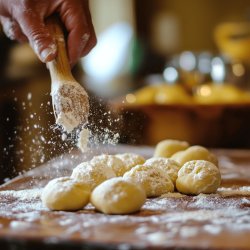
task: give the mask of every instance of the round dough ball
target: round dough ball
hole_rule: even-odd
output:
[[[43,205],[52,210],[59,210],[70,211],[82,209],[89,201],[90,193],[90,189],[87,185],[69,177],[62,177],[51,180],[45,187],[42,193],[41,198]]]
[[[182,166],[187,162],[189,161],[196,160],[205,160],[211,162],[217,166],[218,166],[218,161],[217,157],[208,150],[205,148],[201,146],[192,146],[187,149],[183,151],[180,151],[174,154],[171,158],[172,159],[176,161]]]
[[[145,162],[145,158],[137,154],[133,153],[126,153],[122,154],[116,154],[115,156],[119,158],[123,163],[123,166],[117,174],[117,176],[123,176],[125,172],[129,171],[132,168],[137,165],[143,164]]]
[[[157,144],[154,153],[154,157],[163,157],[168,158],[172,156],[174,154],[179,151],[182,151],[188,148],[189,147],[189,143],[185,141],[183,141],[167,139],[162,141]]]
[[[111,178],[116,177],[116,176],[113,170],[105,164],[99,161],[91,161],[89,162],[84,162],[80,164],[76,167],[73,170],[71,177],[78,180],[79,181],[88,185],[91,189],[92,190],[98,185],[106,180]]]
[[[124,167],[124,165],[121,159],[120,159],[114,155],[101,154],[103,155],[96,156],[92,158],[91,163],[105,165],[114,171],[114,172],[116,176],[120,176],[120,173],[121,171]]]
[[[178,177],[176,181],[176,186],[178,191],[185,194],[190,194],[197,195],[201,193],[205,193],[208,194],[216,192],[216,191],[220,184],[221,180],[220,172],[218,168],[212,163],[208,161],[200,160],[193,160],[195,161],[190,161],[184,164],[178,173]]]
[[[145,165],[137,165],[129,171],[124,174],[124,178],[129,180],[142,186],[146,193],[147,197],[156,197],[161,195],[165,193],[172,192],[174,191],[174,186],[170,178],[167,173],[162,170],[161,168],[157,168]]]
[[[143,189],[139,186],[122,178],[121,176],[116,178],[110,179],[104,182],[95,188],[92,193],[90,198],[91,202],[95,207],[98,210],[104,213],[109,214],[127,214],[135,212],[139,210],[145,202],[146,198],[146,195]]]
[[[152,168],[160,167],[158,168],[160,168],[169,175],[170,178],[173,183],[174,184],[175,184],[178,174],[178,172],[181,167],[175,160],[167,158],[161,157],[154,157],[149,159],[143,164],[149,166]]]

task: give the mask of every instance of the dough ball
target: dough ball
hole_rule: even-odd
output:
[[[82,209],[89,201],[90,193],[90,189],[87,185],[69,177],[61,177],[52,180],[47,184],[43,190],[41,197],[43,205],[52,210],[59,210],[70,211]]]
[[[167,173],[162,170],[161,168],[157,168],[145,165],[137,165],[129,171],[124,174],[124,178],[129,180],[142,186],[146,193],[147,197],[156,197],[161,195],[165,193],[172,192],[174,191],[174,186],[170,178]]]
[[[98,185],[106,180],[111,178],[116,177],[116,176],[113,170],[101,161],[91,161],[87,162],[84,162],[80,164],[75,168],[73,170],[71,177],[78,180],[79,181],[88,185],[91,189],[92,190]]]
[[[190,161],[184,164],[178,173],[178,177],[176,181],[176,186],[178,191],[185,194],[192,194],[197,195],[201,193],[205,193],[207,194],[216,192],[216,191],[220,184],[221,180],[220,172],[218,168],[212,163],[208,161],[200,160],[193,160],[195,161]]]
[[[116,154],[115,156],[119,158],[123,163],[123,166],[117,174],[117,176],[123,176],[125,172],[129,171],[132,168],[137,165],[143,164],[145,162],[145,158],[137,154],[133,153],[126,153],[122,154]]]
[[[170,157],[177,152],[180,151],[187,149],[189,146],[188,142],[184,141],[174,140],[169,139],[161,141],[157,144],[154,153],[154,157],[163,157],[168,158]]]
[[[183,151],[180,151],[174,154],[171,158],[179,163],[181,166],[185,164],[186,162],[194,160],[205,160],[211,162],[217,166],[218,166],[218,160],[215,155],[205,148],[201,146],[192,146],[187,149]]]
[[[120,176],[120,173],[121,171],[124,167],[124,165],[121,159],[120,159],[114,155],[101,154],[103,155],[95,156],[91,161],[91,163],[105,165],[114,171],[114,172],[116,176]]]
[[[159,157],[154,157],[149,159],[143,164],[149,166],[152,168],[156,168],[158,167],[160,168],[169,175],[170,178],[173,183],[174,184],[175,184],[178,174],[178,172],[181,167],[175,160],[167,158]]]
[[[122,178],[121,176],[116,178],[110,179],[104,182],[98,186],[94,189],[91,195],[91,202],[95,207],[98,210],[104,213],[109,214],[127,214],[135,212],[140,210],[146,199],[146,195],[143,189],[139,186]]]

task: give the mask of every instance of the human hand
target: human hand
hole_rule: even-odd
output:
[[[56,44],[46,25],[45,19],[55,13],[58,13],[63,24],[67,32],[67,49],[71,67],[75,64],[79,58],[87,54],[96,44],[96,38],[92,22],[88,4],[88,0],[6,0],[0,0],[0,21],[2,24],[4,32],[10,39],[22,42],[28,41],[39,58],[43,62],[48,62],[53,60],[57,53]]]

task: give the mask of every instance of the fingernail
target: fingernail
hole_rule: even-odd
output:
[[[54,58],[56,51],[56,46],[53,44],[49,46],[41,52],[41,55],[40,53],[42,61],[46,62],[50,61]]]

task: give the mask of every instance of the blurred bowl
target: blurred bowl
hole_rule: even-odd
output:
[[[207,84],[201,85],[197,87],[194,91],[194,101],[198,104],[238,104],[236,103],[242,104],[246,103],[244,104],[250,103],[249,93],[245,91],[243,91],[235,86],[231,84],[225,84],[227,83],[219,84],[209,83]]]
[[[230,58],[237,61],[245,62],[249,63],[250,61],[250,23],[246,22],[241,22],[237,23],[231,22],[226,22],[228,23],[223,23],[217,26],[214,33],[215,41],[218,47],[222,53],[226,55]]]
[[[194,145],[197,144],[209,147],[234,148],[243,148],[250,147],[250,104],[243,104],[239,103],[235,104],[191,104],[187,105],[183,104],[171,104],[159,105],[155,104],[139,105],[130,105],[120,102],[111,103],[112,108],[121,116],[123,121],[120,133],[123,143],[134,144],[155,145],[160,141],[166,139],[171,139],[184,140]]]
[[[165,83],[166,84],[160,84],[147,86],[140,89],[133,93],[126,95],[125,100],[128,104],[137,105],[160,104],[158,105],[171,104],[187,104],[192,103],[192,98],[185,90],[182,86],[177,84],[169,85]]]

